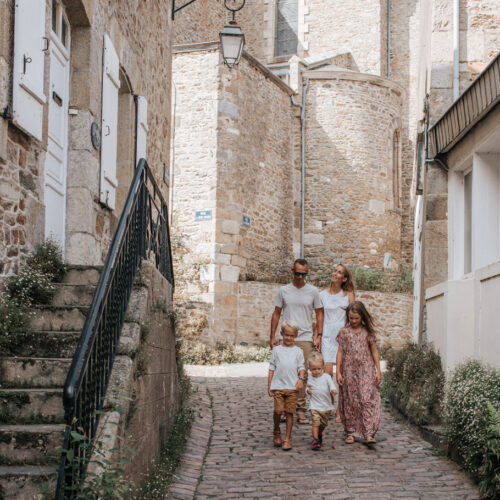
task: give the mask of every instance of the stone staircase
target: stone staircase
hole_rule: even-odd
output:
[[[62,445],[64,430],[62,398],[62,388],[99,278],[101,267],[71,266],[61,285],[57,284],[58,290],[51,306],[34,306],[34,317],[32,321],[32,334],[20,348],[20,356],[0,359],[0,499],[31,499],[40,492],[45,482],[56,479],[57,469],[54,465],[58,460],[56,452]]]

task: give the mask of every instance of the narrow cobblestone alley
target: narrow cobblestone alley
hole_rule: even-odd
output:
[[[464,473],[460,472],[456,464],[445,458],[434,454],[429,444],[399,422],[387,411],[383,412],[377,447],[372,450],[360,443],[344,444],[340,425],[331,422],[326,431],[323,448],[320,452],[310,450],[310,426],[293,426],[293,451],[285,452],[272,446],[272,399],[267,396],[265,377],[222,377],[192,377],[193,396],[191,403],[195,411],[195,421],[183,460],[167,498],[177,499],[234,498],[255,498],[348,499],[375,498],[422,499],[433,498],[456,500],[479,498],[477,489]]]

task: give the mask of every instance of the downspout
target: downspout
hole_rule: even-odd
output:
[[[306,114],[306,97],[309,84],[309,78],[304,80],[302,92],[302,104],[297,103],[292,94],[291,99],[293,105],[300,107],[301,111],[300,117],[301,123],[301,213],[300,236],[300,258],[304,258],[304,243],[305,221],[305,136]]]
[[[387,78],[390,79],[391,77],[391,67],[390,63],[391,51],[391,0],[387,0]]]
[[[459,0],[453,0],[453,101],[457,100],[459,96]]]
[[[134,110],[135,114],[134,119],[134,172],[138,165],[137,150],[137,140],[138,118],[138,96],[137,94],[133,94],[134,106]]]
[[[170,157],[169,201],[169,216],[170,220],[169,223],[171,227],[173,220],[173,212],[174,190],[175,168],[175,128],[176,116],[177,94],[176,84],[172,79],[173,101],[172,105],[173,109],[173,113],[171,114]]]

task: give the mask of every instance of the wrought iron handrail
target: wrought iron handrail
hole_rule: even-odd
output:
[[[463,138],[466,133],[500,102],[500,52],[441,117],[429,130],[428,146],[429,150],[429,158],[434,158],[439,155],[446,153],[459,141]]]
[[[92,441],[96,434],[99,418],[111,372],[119,339],[136,273],[142,258],[154,258],[155,267],[174,287],[167,206],[145,160],[141,159],[136,170],[117,228],[114,234],[82,333],[65,382],[63,397],[66,427],[63,450],[55,498],[72,498],[75,494],[75,488],[85,475]]]

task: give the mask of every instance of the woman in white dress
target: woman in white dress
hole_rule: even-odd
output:
[[[317,334],[321,336],[321,351],[325,362],[324,371],[333,377],[333,366],[336,361],[336,357],[338,349],[338,344],[335,339],[340,329],[345,326],[346,309],[347,305],[355,300],[355,290],[351,272],[344,264],[338,264],[332,274],[330,286],[327,290],[320,292],[320,297],[324,307],[324,319],[323,332]],[[339,421],[338,408],[337,408],[336,421]]]

